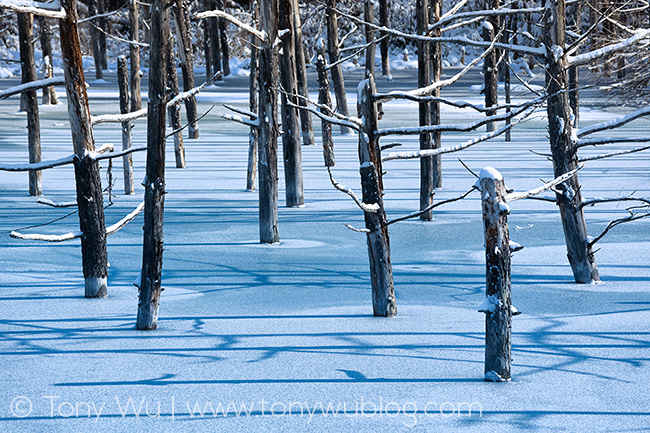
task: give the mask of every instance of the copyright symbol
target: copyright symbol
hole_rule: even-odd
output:
[[[11,403],[11,411],[14,417],[23,418],[29,416],[32,411],[32,404],[31,400],[27,397],[23,396],[18,396],[13,399]]]

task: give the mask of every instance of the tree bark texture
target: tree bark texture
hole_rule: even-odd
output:
[[[296,66],[294,54],[293,21],[293,15],[292,0],[279,0],[279,30],[287,30],[281,39],[282,47],[279,60],[280,76],[280,81],[284,91],[281,94],[281,105],[283,132],[282,138],[286,196],[286,203],[288,207],[300,206],[304,204],[304,199],[302,175],[302,163],[300,143],[300,128],[298,110],[287,103],[291,102],[294,106],[298,104],[297,91]]]
[[[299,4],[298,0],[292,0],[293,15],[294,45],[296,64],[296,71],[298,90],[299,95],[305,98],[309,99],[307,73],[301,21],[300,15]],[[315,145],[311,115],[307,110],[299,110],[303,145]],[[298,101],[299,105],[305,107],[308,103],[301,97]]]
[[[424,209],[432,204],[434,188],[434,162],[432,156],[425,156],[420,158],[420,210]],[[431,82],[431,71],[430,48],[429,42],[422,41],[418,41],[418,87],[423,87],[428,86]],[[428,27],[429,9],[429,0],[417,0],[416,7],[416,18],[417,34],[422,35],[426,33]],[[430,125],[432,119],[431,102],[419,102],[419,126],[426,126]],[[429,132],[420,134],[420,150],[428,150],[433,148],[432,136]],[[433,219],[433,212],[430,210],[421,215],[420,219],[428,221]]]
[[[143,245],[143,255],[136,329],[149,330],[156,329],[161,291],[161,279],[163,259],[163,227],[165,180],[165,135],[166,113],[166,70],[168,62],[168,48],[169,16],[167,0],[153,0],[151,11],[151,36],[149,82],[149,96],[147,126],[147,155],[145,185],[144,232]]]
[[[174,0],[173,9],[178,47],[178,51],[181,62],[181,68],[183,79],[183,88],[185,92],[195,87],[193,64],[193,53],[188,6],[184,0]],[[188,138],[193,139],[198,139],[199,137],[197,104],[195,96],[185,99],[185,104],[188,124]]]
[[[279,76],[278,61],[278,47],[274,44],[278,34],[278,0],[260,0],[260,28],[266,32],[267,38],[263,43],[259,55],[259,127],[259,156],[258,160],[259,194],[260,243],[274,243],[279,242],[278,218],[278,198],[277,149],[278,127],[277,110],[278,80]]]
[[[497,66],[498,58],[498,53],[494,48],[485,56],[483,68],[484,80],[484,87],[485,107],[488,108],[498,105],[498,70]],[[482,27],[484,40],[491,43],[494,39],[496,35],[497,28],[493,25],[491,20],[486,20]],[[496,122],[488,122],[486,125],[486,131],[491,132],[496,130]],[[492,116],[496,114],[496,110],[492,109],[487,109],[486,116]]]
[[[119,93],[120,103],[120,112],[124,114],[128,113],[130,108],[129,82],[127,64],[126,58],[123,55],[118,58],[118,68],[117,73]],[[128,195],[134,193],[133,169],[132,154],[122,156],[123,162],[124,192]],[[132,128],[130,120],[122,122],[122,150],[129,149],[132,145]]]
[[[370,25],[364,25],[364,31],[366,40],[366,44],[369,44],[366,49],[365,68],[365,76],[375,75],[375,58],[376,48],[374,30]],[[364,0],[364,21],[374,24],[374,0]]]
[[[547,104],[548,126],[555,178],[575,169],[578,164],[576,143],[571,138],[572,132],[571,115],[568,94],[566,55],[560,54],[565,44],[565,0],[546,0],[545,5],[546,10],[544,19],[547,71],[546,75],[548,99]],[[582,200],[579,181],[577,175],[557,186],[556,198],[559,207],[567,246],[568,256],[576,283],[586,283],[599,280],[598,270],[592,249],[589,245],[587,229],[581,204]]]
[[[175,104],[167,107],[171,129],[179,132],[173,133],[174,141],[174,148],[176,168],[184,168],[186,167],[184,146],[182,132],[181,110],[179,104]],[[179,85],[175,58],[173,48],[171,42],[166,43],[167,55],[166,75],[167,89],[167,100],[170,100],[179,94]],[[166,38],[171,41],[171,32],[168,26]]]
[[[336,11],[336,0],[327,0],[326,16],[327,26],[327,44],[329,60],[331,64],[336,63],[339,59],[338,25]],[[332,84],[333,84],[337,106],[336,111],[345,116],[349,116],[342,69],[340,64],[331,68]],[[350,129],[341,125],[340,130],[342,134],[350,133]]]
[[[222,68],[223,76],[229,76],[231,72],[229,65],[230,54],[229,49],[228,37],[226,29],[227,24],[225,20],[218,18],[219,35],[222,60]],[[224,4],[223,0],[216,0],[217,9],[224,10]]]
[[[43,56],[44,70],[43,78],[52,78],[53,74],[53,67],[52,44],[51,38],[52,34],[52,28],[49,19],[45,17],[39,17],[40,33],[39,37]],[[43,89],[43,98],[42,100],[44,105],[58,104],[58,99],[57,99],[54,86],[49,86],[44,88]]]
[[[106,18],[102,16],[99,16],[95,21],[94,19],[96,25],[102,30],[97,33],[98,39],[100,52],[101,66],[103,70],[108,70],[107,57],[107,51],[106,36],[105,32],[107,31]],[[105,13],[105,7],[104,0],[97,0],[97,13],[101,15]]]
[[[140,60],[140,51],[138,46],[133,44],[129,44],[130,60],[130,68],[131,106],[131,111],[137,111],[141,109],[142,102],[140,85],[141,81]],[[138,5],[135,0],[129,0],[129,14],[130,34],[133,41],[139,41],[139,12]]]
[[[18,19],[19,40],[22,84],[38,80],[34,60],[33,33],[33,14],[18,12]],[[36,163],[41,161],[41,149],[40,126],[37,90],[32,90],[23,93],[25,101],[25,105],[27,117],[29,163]],[[30,195],[35,196],[41,195],[41,170],[31,170],[29,173],[29,191]]]
[[[61,5],[66,12],[66,17],[59,21],[61,52],[64,64],[68,109],[74,151],[77,157],[75,165],[75,175],[77,194],[78,213],[80,222],[83,269],[86,297],[107,297],[107,251],[102,189],[98,162],[87,155],[94,151],[95,147],[83,69],[77,22],[76,2],[72,0],[61,0]]]
[[[496,170],[491,169],[488,176],[481,176],[480,181],[486,253],[486,300],[480,311],[486,313],[485,350],[485,379],[493,381],[509,380],[511,376],[511,323],[512,319],[511,296],[511,255],[507,219],[508,209],[505,203],[506,194],[504,180]],[[487,171],[483,170],[482,175]]]
[[[376,212],[364,212],[367,237],[373,304],[373,312],[375,316],[391,317],[396,315],[396,308],[390,252],[390,247],[387,221],[382,198],[383,186],[380,148],[375,133],[377,126],[377,110],[374,96],[376,92],[374,77],[371,76],[359,84],[358,103],[358,117],[364,120],[363,130],[359,135],[359,149],[360,171],[363,202],[370,205],[374,204],[378,206]]]
[[[210,50],[212,57],[212,62],[213,76],[218,72],[222,72],[222,74],[216,80],[222,80],[223,78],[221,55],[221,46],[219,32],[219,19],[215,18],[209,18],[210,34]],[[212,8],[217,10],[216,1],[211,1]]]
[[[103,79],[103,68],[102,53],[100,45],[99,36],[100,32],[95,26],[97,25],[94,20],[89,21],[89,31],[91,39],[91,43],[93,54],[94,63],[95,71],[95,78],[98,80]],[[90,0],[88,3],[88,12],[90,17],[97,15],[97,7],[96,0]]]
[[[318,102],[320,106],[319,110],[323,114],[331,117],[333,113],[329,82],[326,66],[326,56],[325,47],[321,38],[318,43],[317,52],[317,67],[319,87],[319,95]],[[335,166],[335,158],[333,149],[332,126],[330,122],[322,119],[321,126],[321,131],[323,151],[325,166],[330,167]]]
[[[255,114],[258,110],[258,89],[259,63],[258,59],[259,55],[256,46],[258,42],[256,36],[250,35],[251,45],[251,54],[249,82],[249,111]],[[257,161],[258,150],[259,132],[258,127],[252,126],[249,133],[249,150],[248,155],[247,178],[246,189],[250,191],[254,191],[256,187]]]
[[[434,42],[430,44],[431,74],[431,81],[434,82],[440,81],[442,72],[442,48],[440,42]],[[432,156],[432,166],[433,188],[442,188],[442,170],[441,155]],[[442,11],[442,0],[430,0],[430,22],[435,23],[440,19]],[[434,100],[431,104],[431,125],[439,125],[441,121],[440,102]],[[432,148],[436,149],[441,147],[441,131],[436,131],[431,134],[432,138]],[[433,37],[441,37],[441,31],[439,27],[434,30]],[[440,97],[440,89],[436,89],[432,95],[436,97]],[[433,218],[432,212],[430,217]]]
[[[386,77],[388,80],[392,80],[390,68],[389,50],[390,42],[389,37],[385,37],[387,38],[382,39],[380,43],[381,60],[382,66],[382,75]],[[389,26],[389,9],[388,0],[379,0],[379,18],[380,26],[388,28]],[[386,36],[386,33],[381,32],[380,36],[382,37]]]

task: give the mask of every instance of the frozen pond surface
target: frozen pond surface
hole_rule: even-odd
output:
[[[109,298],[100,300],[84,300],[79,243],[50,244],[10,239],[9,231],[51,221],[73,211],[42,206],[27,195],[27,174],[0,172],[0,383],[0,431],[301,431],[584,431],[641,431],[650,428],[650,286],[650,220],[616,227],[600,244],[597,258],[603,285],[574,285],[566,257],[558,210],[552,203],[525,201],[513,202],[509,219],[511,238],[526,248],[513,256],[513,303],[523,314],[513,319],[513,381],[504,385],[483,382],[484,317],[476,311],[484,298],[483,236],[478,193],[435,211],[435,222],[408,221],[390,226],[398,318],[372,318],[365,235],[345,229],[344,223],[363,228],[363,215],[351,200],[329,184],[320,146],[304,147],[305,208],[279,208],[281,244],[268,246],[257,244],[257,193],[244,191],[248,141],[247,128],[219,118],[225,102],[246,106],[245,77],[227,79],[199,97],[199,113],[219,104],[200,124],[200,140],[185,140],[188,169],[174,169],[172,149],[168,142],[164,267],[159,329],[152,332],[134,331],[138,291],[132,284],[141,266],[142,216],[109,239]],[[436,193],[435,200],[453,198],[471,187],[475,179],[457,162],[459,157],[476,172],[488,164],[501,171],[509,187],[522,192],[552,178],[551,162],[529,151],[548,153],[545,124],[541,116],[517,127],[509,144],[499,138],[443,158],[443,189]],[[590,163],[579,174],[585,198],[625,195],[650,196],[650,154],[639,153]],[[386,162],[385,199],[390,219],[414,211],[418,202],[418,161]],[[16,114],[17,98],[0,103],[2,162],[27,162],[24,115]],[[72,153],[65,104],[41,110],[44,160],[59,158]],[[335,135],[336,179],[360,193],[356,136]],[[55,201],[75,200],[72,167],[62,167],[43,172],[44,196]],[[106,209],[107,225],[119,220],[143,199],[141,186],[133,197],[122,195],[121,161],[115,160],[113,205]],[[106,85],[90,85],[92,114],[117,113],[113,75]],[[389,102],[381,127],[417,125],[417,105]],[[614,204],[585,209],[590,234],[597,235],[611,219],[626,214],[623,206]],[[587,92],[588,109],[582,111],[582,127],[623,113]],[[453,98],[480,102],[481,95],[468,89],[479,80],[477,73],[448,91]],[[60,233],[79,229],[76,214],[55,223],[23,232]],[[94,130],[97,144],[121,143],[119,126],[102,124]],[[442,121],[463,122],[479,118],[471,112],[445,109]],[[648,122],[640,119],[616,134],[627,136],[647,134]],[[134,155],[136,186],[144,175],[144,154]],[[447,134],[442,146],[462,143],[475,135]],[[137,121],[134,135],[135,144],[144,144],[145,122]],[[417,138],[399,139],[403,150],[416,150]],[[352,93],[360,76],[346,75]],[[280,158],[280,205],[285,202]],[[412,83],[414,71],[397,71]],[[581,155],[604,153],[603,149],[586,149]],[[320,122],[315,122],[318,144]]]

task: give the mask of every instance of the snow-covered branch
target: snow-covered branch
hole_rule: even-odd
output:
[[[587,135],[609,129],[613,129],[624,125],[640,117],[650,115],[650,106],[638,110],[627,115],[603,122],[579,129],[577,132],[577,137],[581,138]]]
[[[634,153],[650,149],[650,146],[646,146],[622,151],[614,152],[587,157],[579,159],[579,162],[591,161],[594,160],[603,159],[611,157]],[[644,141],[650,141],[650,137],[649,139]]]
[[[223,11],[219,10],[210,11],[200,12],[194,15],[197,19],[212,18],[221,18],[226,20],[230,22],[236,26],[252,34],[258,39],[264,43],[268,38],[266,32],[257,30],[252,26],[241,21],[235,17]]]
[[[590,240],[588,244],[590,248],[596,243],[602,239],[610,230],[618,225],[628,222],[631,222],[640,219],[645,218],[650,216],[650,212],[642,213],[635,213],[628,209],[630,215],[626,217],[610,221],[604,230],[596,237]]]
[[[55,167],[74,163],[75,156],[74,154],[55,160],[43,161],[38,163],[16,164],[0,164],[0,171],[22,171],[41,170]]]
[[[444,148],[428,149],[411,152],[393,152],[382,158],[382,162],[385,162],[393,160],[414,159],[426,156],[433,156],[460,151],[479,143],[489,140],[502,134],[527,118],[534,112],[535,108],[530,108],[521,118],[510,124],[504,126],[497,130],[467,141],[458,145]]]
[[[223,104],[224,107],[229,110],[239,114],[247,116],[252,120],[256,120],[259,116],[257,114],[250,111],[238,108],[227,104]]]
[[[119,221],[112,225],[106,228],[106,235],[109,236],[117,232],[138,216],[142,211],[144,209],[145,203],[143,200],[134,210]]]
[[[36,201],[36,203],[42,204],[57,208],[73,207],[77,206],[77,202],[76,201],[70,202],[55,202],[49,199],[43,198],[44,197],[39,197]]]
[[[506,203],[518,200],[532,197],[540,194],[566,181],[575,175],[578,171],[584,167],[584,164],[581,164],[580,166],[573,170],[560,176],[549,182],[537,188],[535,188],[525,192],[507,194],[505,198]]]
[[[95,125],[103,123],[120,123],[130,121],[147,116],[147,108],[142,108],[142,109],[135,111],[123,114],[107,114],[103,115],[91,116],[91,121],[92,125]]]
[[[5,99],[11,96],[21,93],[33,90],[39,90],[43,88],[52,86],[57,85],[61,85],[65,84],[65,78],[61,76],[62,77],[54,77],[46,79],[33,81],[23,84],[11,87],[4,90],[0,91],[0,99]]]
[[[310,106],[303,106],[295,104],[290,101],[287,101],[287,105],[293,108],[301,110],[305,110],[317,116],[322,120],[332,124],[343,126],[359,131],[361,127],[356,123],[352,121],[348,120],[340,119],[341,118],[326,115],[321,112]]]
[[[610,138],[590,139],[582,139],[578,140],[577,144],[577,148],[580,148],[588,146],[595,146],[607,144],[628,143],[637,143],[646,142],[650,141],[650,137],[626,138],[620,138],[608,137]]]
[[[638,197],[630,196],[617,197],[609,198],[596,198],[583,201],[580,206],[582,208],[589,206],[592,206],[598,204],[618,202],[623,202],[627,201],[643,203],[648,206],[650,206],[650,199],[646,198]]]
[[[442,205],[461,200],[466,197],[476,189],[473,188],[468,191],[456,197],[438,202],[439,203],[434,203],[424,209],[395,219],[388,222],[387,221],[387,225],[406,220],[418,217],[423,214],[433,209]]]
[[[251,127],[259,127],[259,121],[256,119],[252,120],[246,119],[237,114],[223,114],[220,116],[224,119],[232,121]]]
[[[610,53],[620,51],[646,38],[650,37],[650,29],[644,29],[642,30],[638,30],[635,35],[617,43],[611,44],[595,50],[575,56],[568,56],[567,60],[570,66],[582,65],[604,56]]]
[[[44,2],[25,0],[0,0],[0,8],[4,8],[13,10],[17,12],[29,13],[41,16],[60,19],[65,18],[66,13],[61,6],[60,1],[56,0],[48,3]]]
[[[335,180],[331,172],[331,168],[327,167],[328,172],[330,180],[334,188],[350,196],[360,209],[361,209],[365,212],[372,213],[378,212],[379,208],[379,204],[368,204],[361,201],[352,190],[348,188],[344,185],[342,185]]]

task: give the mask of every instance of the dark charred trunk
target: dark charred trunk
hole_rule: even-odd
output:
[[[230,70],[229,63],[230,56],[229,52],[229,48],[228,37],[226,29],[226,21],[222,19],[218,19],[219,34],[220,44],[222,59],[222,68],[223,76],[229,76],[231,72]],[[216,0],[217,9],[224,10],[224,2],[221,0]]]
[[[91,20],[89,23],[89,31],[91,39],[95,71],[95,76],[97,80],[103,79],[103,72],[102,53],[100,45],[100,32],[97,28],[96,20]],[[90,0],[88,4],[88,12],[90,17],[97,15],[97,7],[96,0]]]
[[[184,146],[182,132],[181,110],[179,104],[173,104],[167,108],[169,116],[170,125],[173,131],[178,131],[173,134],[174,138],[174,148],[176,168],[184,168],[186,167]],[[171,32],[168,25],[166,32],[166,39],[170,42],[166,44],[167,55],[166,74],[167,89],[168,91],[167,100],[170,100],[179,94],[179,87],[176,64],[173,48],[171,42]]]
[[[44,72],[43,78],[52,78],[53,74],[52,40],[51,42],[52,30],[49,19],[45,17],[39,17],[40,33],[39,37],[42,51]],[[58,99],[57,99],[54,86],[49,86],[44,88],[43,89],[43,98],[42,100],[44,105],[58,104]]]
[[[392,80],[390,68],[389,50],[390,42],[389,37],[385,37],[380,43],[381,60],[382,68],[382,75]],[[388,0],[379,0],[379,18],[380,26],[388,28],[389,26],[389,13]],[[386,33],[383,32],[379,35],[382,37],[386,36]]]
[[[278,220],[278,198],[277,147],[278,127],[277,110],[278,80],[279,76],[278,61],[278,49],[275,44],[278,34],[278,0],[260,0],[260,27],[267,33],[267,38],[263,43],[259,56],[259,138],[259,157],[258,161],[259,189],[260,243],[274,243],[279,242]]]
[[[249,82],[249,111],[255,114],[258,110],[258,84],[259,70],[258,51],[256,47],[258,40],[254,35],[250,35],[251,45],[251,56]],[[250,128],[249,139],[249,147],[246,190],[255,191],[256,183],[258,144],[259,132],[258,127],[254,126]],[[258,15],[254,12],[254,18]],[[255,3],[255,10],[257,8]]]
[[[327,45],[329,60],[330,64],[333,64],[339,60],[338,25],[336,11],[336,0],[327,0],[326,17],[328,34]],[[349,116],[342,69],[340,64],[331,68],[332,82],[334,89],[337,105],[336,111],[345,116]],[[341,125],[340,130],[342,134],[350,133],[350,129]]]
[[[222,72],[222,74],[216,80],[222,80],[223,78],[221,55],[221,46],[219,32],[219,18],[208,18],[209,25],[210,29],[210,51],[212,58],[212,62],[213,76],[218,72]],[[216,2],[211,0],[212,7],[217,10]]]
[[[370,45],[366,48],[365,71],[365,76],[375,75],[375,58],[376,48],[374,30],[370,25],[365,25],[364,28],[366,43]],[[374,24],[374,0],[364,0],[364,20],[369,23]]]
[[[440,42],[434,42],[430,44],[431,66],[431,81],[436,82],[440,81],[442,72],[442,48]],[[432,156],[432,166],[433,188],[442,188],[442,178],[441,155]],[[440,19],[442,11],[442,0],[431,0],[430,9],[430,22],[435,23]],[[439,125],[441,121],[440,112],[440,102],[434,100],[431,104],[431,125]],[[432,138],[432,148],[436,149],[441,147],[441,131],[436,131],[431,134]],[[439,27],[434,30],[433,37],[441,37],[441,31]],[[440,89],[436,89],[432,95],[436,97],[440,97]]]
[[[434,185],[433,156],[425,156],[420,158],[420,210],[424,209],[432,204]],[[418,87],[423,87],[428,86],[431,82],[431,72],[430,43],[423,41],[418,41]],[[418,0],[416,7],[416,18],[417,34],[422,35],[426,33],[428,27],[429,9],[429,4],[428,0]],[[419,102],[419,126],[426,126],[430,125],[432,119],[431,102]],[[433,148],[433,144],[431,134],[427,132],[420,134],[420,150],[428,150]],[[433,220],[432,211],[430,210],[421,215],[420,220]]]
[[[304,98],[309,98],[306,65],[305,54],[303,42],[302,26],[301,21],[298,0],[292,0],[293,15],[294,45],[296,64],[296,70],[298,93]],[[303,145],[315,145],[311,115],[307,110],[299,110]],[[300,106],[306,107],[307,103],[304,99],[299,98],[298,102]]]
[[[321,38],[318,42],[317,63],[317,67],[319,87],[319,95],[318,102],[320,106],[319,111],[326,116],[332,116],[333,112],[330,91],[329,81],[326,66],[326,55],[324,43]],[[331,123],[322,119],[321,126],[321,130],[323,151],[325,166],[330,167],[335,166],[335,160],[333,148],[332,129]]]
[[[167,36],[169,27],[168,0],[153,0],[151,11],[151,38],[149,80],[149,96],[147,126],[147,156],[145,186],[143,257],[140,283],[138,312],[136,328],[140,330],[151,330],[157,328],[158,312],[161,290],[161,280],[163,257],[163,224],[165,181],[165,134],[166,100],[166,70],[168,62]]]
[[[129,44],[130,58],[130,68],[131,106],[131,111],[137,111],[141,109],[141,102],[142,104],[140,85],[141,81],[140,60],[140,51],[138,46],[133,44]],[[129,19],[131,40],[138,42],[139,38],[139,12],[138,5],[135,0],[129,0]]]

